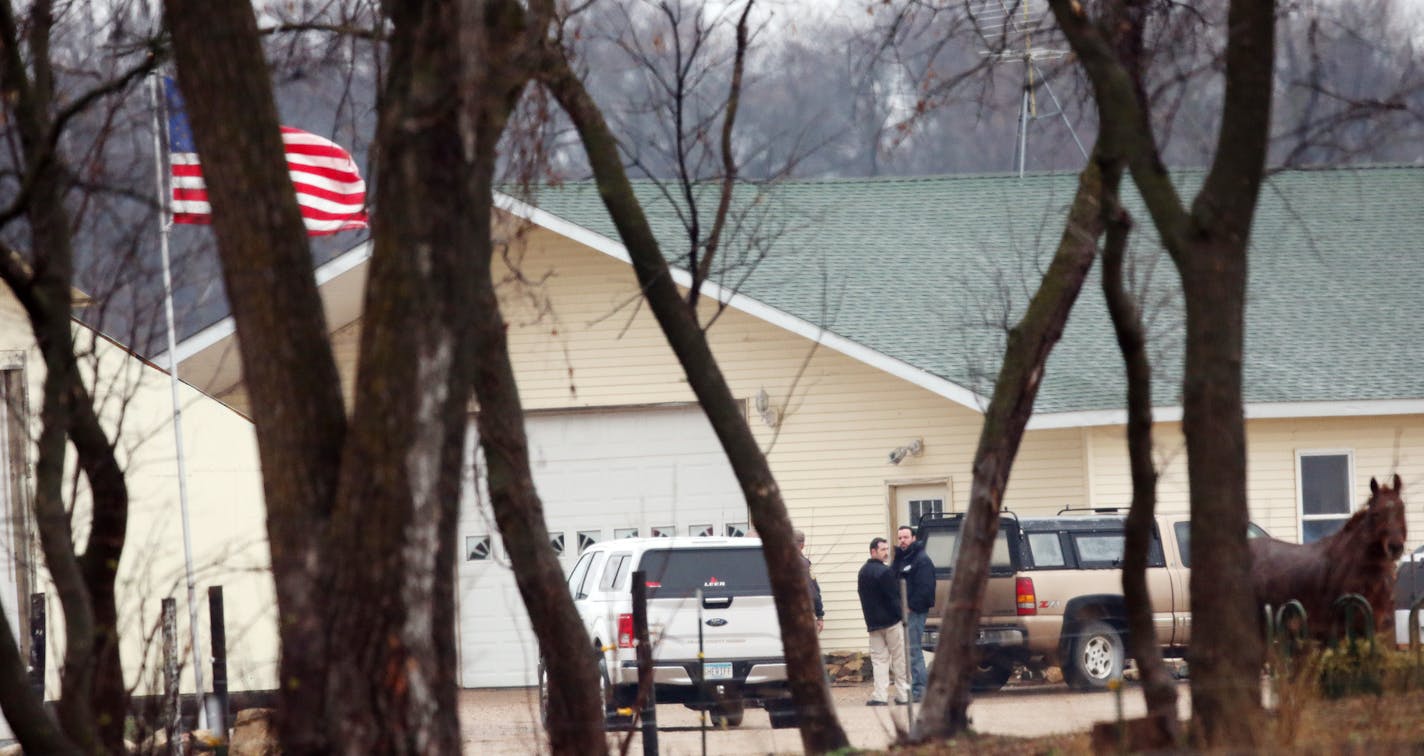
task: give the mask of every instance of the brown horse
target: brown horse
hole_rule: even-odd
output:
[[[1373,477],[1370,484],[1372,495],[1362,510],[1356,512],[1337,533],[1303,546],[1266,537],[1250,540],[1253,585],[1258,607],[1269,604],[1276,610],[1291,599],[1299,600],[1306,611],[1312,637],[1325,642],[1334,628],[1343,628],[1344,610],[1335,608],[1334,603],[1342,594],[1357,593],[1367,599],[1373,611],[1376,632],[1388,633],[1393,643],[1394,599],[1397,560],[1402,554],[1406,538],[1406,524],[1400,477],[1395,474],[1392,487],[1379,485]]]

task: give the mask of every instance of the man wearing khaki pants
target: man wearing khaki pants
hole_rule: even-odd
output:
[[[870,557],[860,571],[858,577],[858,590],[863,613],[867,626],[874,679],[874,691],[867,706],[888,706],[888,689],[892,676],[896,689],[896,704],[908,703],[910,695],[910,686],[907,674],[899,586],[894,573],[886,563],[890,553],[889,542],[884,538],[876,537],[870,543]]]

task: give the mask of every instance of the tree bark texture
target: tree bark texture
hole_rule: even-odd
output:
[[[166,7],[180,73],[211,199],[225,282],[237,327],[261,454],[283,651],[279,729],[288,753],[450,753],[460,746],[455,708],[453,588],[460,468],[474,363],[466,344],[464,307],[474,290],[475,264],[469,252],[475,230],[464,185],[468,161],[459,138],[457,11],[453,2],[392,3],[389,72],[381,94],[373,244],[353,412],[347,421],[301,220],[286,172],[268,75],[250,6],[174,1]]]
[[[849,742],[836,716],[821,659],[807,577],[778,486],[736,400],[719,369],[693,309],[679,295],[671,273],[624,172],[615,140],[598,108],[559,52],[554,52],[546,71],[545,83],[575,125],[588,156],[602,198],[629,254],[644,296],[679,361],[732,466],[746,500],[752,522],[761,537],[775,599],[792,693],[800,723],[803,748],[809,753],[821,753],[849,747]]]
[[[266,63],[258,42],[252,8],[243,4],[171,0],[164,5],[177,68],[210,199],[224,283],[239,340],[244,381],[249,391],[262,469],[269,545],[278,606],[280,643],[278,727],[283,746],[292,754],[334,750],[323,734],[328,720],[326,667],[330,659],[325,605],[331,585],[322,579],[330,571],[326,544],[347,427],[336,366],[326,341],[325,318],[315,284],[305,231],[286,169]],[[377,608],[397,598],[379,597]]]
[[[446,0],[385,4],[392,25],[387,76],[380,95],[372,250],[353,412],[347,421],[296,206],[285,172],[269,84],[250,9],[213,9],[178,0],[167,5],[179,67],[203,164],[261,448],[283,642],[281,733],[287,752],[451,753],[460,747],[455,702],[454,584],[460,472],[472,388],[479,390],[481,436],[487,455],[492,503],[553,679],[553,712],[569,725],[552,737],[557,752],[596,750],[604,743],[595,666],[547,534],[530,475],[520,407],[490,273],[492,188],[496,144],[532,64],[513,43],[529,24],[517,3]],[[533,17],[546,23],[552,12],[541,4]]]
[[[1162,658],[1146,576],[1149,549],[1154,530],[1157,473],[1152,458],[1151,368],[1147,356],[1145,332],[1136,302],[1123,282],[1124,256],[1132,221],[1120,204],[1118,186],[1122,170],[1120,165],[1105,170],[1103,203],[1106,234],[1103,252],[1102,288],[1126,368],[1128,418],[1126,432],[1133,492],[1126,522],[1122,582],[1128,622],[1128,650],[1138,667],[1148,714],[1165,742],[1177,742],[1180,737],[1176,685]]]
[[[1059,339],[1094,258],[1103,223],[1099,204],[1102,176],[1096,158],[1083,169],[1062,238],[1047,271],[1021,320],[1009,332],[1003,360],[976,449],[968,510],[960,531],[959,550],[948,600],[943,610],[942,628],[920,715],[909,733],[913,740],[946,739],[967,731],[971,673],[977,661],[976,637],[1004,490],[1051,351]]]
[[[1120,125],[1123,155],[1166,248],[1182,277],[1187,316],[1186,353],[1183,395],[1194,561],[1191,579],[1194,634],[1191,655],[1194,736],[1200,746],[1246,748],[1258,742],[1261,714],[1259,679],[1263,651],[1251,594],[1246,540],[1245,441],[1241,370],[1249,234],[1264,172],[1269,133],[1275,30],[1275,2],[1233,0],[1227,14],[1226,73],[1221,130],[1211,168],[1188,213],[1157,152],[1140,86],[1089,21],[1084,6],[1065,0],[1050,0],[1055,16],[1092,82],[1104,123]]]

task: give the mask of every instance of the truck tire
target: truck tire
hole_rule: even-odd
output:
[[[980,662],[971,672],[970,680],[972,692],[991,692],[999,690],[1003,687],[1012,675],[1013,669],[1013,664],[1011,660],[997,657],[989,657]]]
[[[1072,687],[1082,690],[1104,690],[1112,679],[1121,678],[1124,667],[1124,644],[1120,634],[1112,625],[1102,621],[1091,621],[1082,626],[1074,635],[1070,657],[1067,665],[1068,681]]]

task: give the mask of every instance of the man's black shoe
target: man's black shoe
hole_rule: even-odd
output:
[[[888,706],[888,703],[886,701],[871,699],[866,702],[866,706]]]

